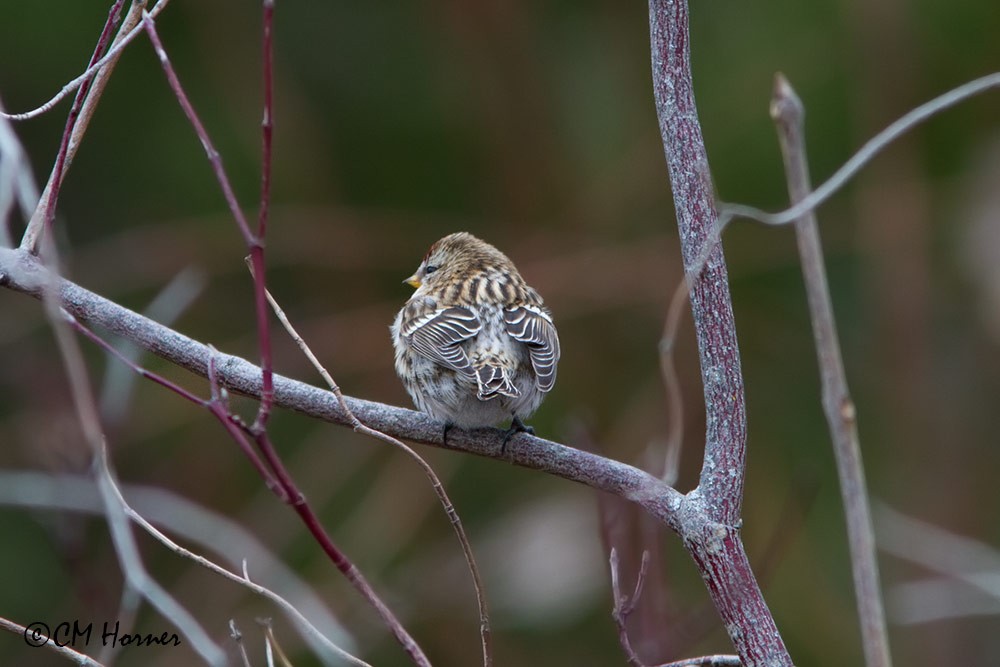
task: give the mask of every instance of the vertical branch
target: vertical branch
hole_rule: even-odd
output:
[[[654,97],[674,199],[700,357],[706,405],[706,449],[699,487],[686,497],[689,506],[681,532],[686,547],[696,563],[733,644],[745,666],[793,664],[753,574],[739,534],[745,467],[746,420],[744,390],[726,267],[717,231],[717,216],[708,162],[696,109],[691,78],[687,0],[649,0],[650,30]]]
[[[693,93],[690,64],[687,5],[686,0],[649,0],[654,96],[677,215],[683,259],[688,278],[692,311],[699,348],[706,405],[706,450],[699,488],[714,520],[734,526],[739,520],[743,491],[746,430],[744,390],[726,267],[721,244],[713,232],[717,217],[709,168]],[[698,271],[700,250],[711,240],[714,245],[702,270]]]
[[[274,399],[272,358],[266,299],[264,249],[263,243],[266,235],[270,204],[271,188],[273,118],[273,34],[274,0],[263,0],[262,43],[263,111],[261,126],[262,132],[262,156],[260,201],[258,214],[257,243],[250,247],[250,258],[254,271],[253,275],[255,303],[258,325],[259,344],[262,362],[262,395],[254,426],[257,431],[263,431],[269,418]]]
[[[822,401],[833,442],[845,512],[855,589],[866,663],[870,667],[888,667],[891,663],[887,629],[881,597],[874,536],[856,422],[855,408],[849,393],[836,329],[815,213],[809,210],[794,222],[814,334],[822,385]],[[807,196],[811,190],[803,130],[804,110],[800,100],[786,79],[780,74],[776,77],[770,112],[776,124],[785,165],[791,203],[795,204]]]
[[[257,237],[263,239],[266,235],[266,230],[269,213],[271,184],[273,117],[273,30],[274,0],[264,0],[263,6],[262,48],[263,110],[261,126],[262,132],[262,162],[261,185]]]
[[[279,495],[292,507],[332,562],[374,608],[416,665],[430,665],[422,650],[398,621],[388,607],[378,597],[361,573],[330,539],[315,513],[286,470],[267,433],[266,425],[274,399],[272,362],[266,295],[263,234],[266,229],[267,213],[270,193],[272,77],[272,53],[273,1],[264,0],[263,38],[264,54],[264,90],[263,153],[261,207],[257,234],[251,230],[237,201],[220,156],[185,92],[163,46],[151,16],[144,11],[143,23],[172,90],[201,142],[230,209],[249,249],[253,276],[259,345],[261,356],[261,404],[254,424],[245,429],[252,436],[280,491]],[[235,421],[226,418],[223,423],[229,425]]]
[[[143,10],[142,24],[148,35],[172,90],[201,143],[229,208],[250,251],[250,256],[255,272],[253,283],[254,289],[256,319],[261,360],[262,380],[261,403],[254,426],[254,432],[262,432],[266,425],[274,399],[272,356],[265,289],[265,275],[263,239],[252,231],[236,198],[234,191],[223,166],[222,159],[185,92],[164,48],[150,13]],[[269,33],[273,13],[265,12],[265,29]]]

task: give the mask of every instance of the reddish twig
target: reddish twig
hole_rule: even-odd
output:
[[[261,402],[254,428],[255,432],[264,430],[273,402],[273,380],[272,357],[265,294],[265,269],[263,239],[252,232],[240,207],[231,184],[223,166],[221,155],[214,146],[204,126],[185,92],[164,48],[150,14],[144,11],[142,21],[172,90],[201,143],[227,203],[248,248],[255,272],[254,285],[255,308],[262,374],[262,385]]]
[[[274,477],[281,496],[296,512],[331,561],[373,607],[416,664],[430,665],[423,652],[391,611],[380,599],[357,568],[333,542],[283,464],[267,434],[266,425],[274,399],[272,361],[267,312],[263,237],[261,233],[266,230],[266,214],[270,189],[270,128],[272,97],[271,74],[271,33],[273,21],[273,3],[265,0],[264,9],[265,85],[264,142],[264,159],[259,229],[256,235],[251,232],[222,164],[222,160],[184,90],[164,48],[151,17],[144,13],[143,24],[166,75],[169,84],[204,148],[228,205],[250,250],[261,361],[261,402],[255,422],[249,427],[229,414],[225,423],[239,426],[254,440],[260,453]],[[214,365],[209,367],[214,377]],[[210,405],[219,405],[216,400]],[[213,376],[213,387],[217,386]]]
[[[256,238],[258,242],[250,246],[251,263],[254,268],[254,292],[258,326],[259,343],[262,362],[264,388],[254,424],[254,432],[265,429],[273,406],[272,358],[266,303],[264,249],[263,243],[266,236],[270,205],[271,188],[273,116],[273,36],[274,0],[263,0],[262,41],[262,62],[263,94],[261,187]]]
[[[33,252],[37,252],[39,237],[53,222],[59,191],[100,99],[121,54],[119,47],[136,28],[145,9],[148,0],[132,0],[129,10],[109,48],[107,42],[112,25],[118,20],[122,3],[118,2],[111,10],[106,24],[87,70],[91,74],[82,83],[69,114],[55,164],[39,201],[26,227],[22,240],[22,246]],[[106,49],[107,55],[100,57]],[[98,69],[97,63],[104,63]]]
[[[94,73],[119,56],[126,46],[142,32],[142,27],[136,26],[118,40],[114,44],[102,58],[89,67],[79,76],[69,82],[55,95],[40,106],[25,112],[12,114],[0,110],[0,117],[13,121],[21,121],[36,118],[46,113],[93,76]],[[158,0],[152,10],[149,11],[149,16],[154,18],[165,9],[170,0]]]
[[[822,401],[833,443],[844,507],[864,653],[868,667],[889,667],[891,663],[887,628],[880,590],[875,542],[856,421],[855,407],[849,392],[835,322],[816,217],[814,211],[808,211],[794,222],[821,377]],[[770,109],[776,125],[786,170],[790,200],[793,205],[803,200],[811,190],[804,138],[804,109],[800,100],[784,76],[777,74]]]
[[[620,643],[626,655],[630,667],[646,667],[632,647],[627,628],[627,620],[637,605],[648,569],[649,563],[649,551],[644,549],[639,570],[636,579],[635,587],[631,596],[624,595],[621,591],[619,580],[619,562],[617,550],[612,546],[609,556],[612,590],[614,605],[612,615],[617,627]]]
[[[203,404],[223,426],[250,461],[267,486],[282,502],[291,503],[291,497],[283,486],[276,480],[269,467],[260,457],[258,453],[248,440],[243,429],[243,423],[233,416],[229,410],[225,389],[220,388],[216,371],[216,363],[217,351],[214,347],[210,346],[211,355],[208,361],[207,378],[210,384],[212,399]]]
[[[261,125],[262,133],[262,159],[261,188],[257,235],[261,239],[265,238],[270,204],[272,161],[273,107],[273,32],[274,0],[263,0],[262,56],[263,64],[263,112]]]
[[[281,489],[274,481],[268,470],[242,432],[230,419],[224,399],[216,389],[217,385],[213,379],[215,372],[213,357],[208,360],[208,377],[213,388],[212,400],[203,399],[177,384],[143,367],[82,324],[64,308],[62,314],[69,324],[78,332],[126,365],[137,374],[163,387],[194,404],[207,409],[223,426],[240,447],[244,454],[250,459],[251,463],[265,481],[268,487],[281,498]]]
[[[612,548],[609,559],[614,606],[612,614],[618,630],[619,638],[630,667],[648,667],[645,663],[640,659],[631,644],[626,626],[628,618],[635,609],[641,596],[647,573],[651,555],[648,550],[643,552],[642,558],[633,593],[630,597],[622,594],[620,586],[619,561],[616,549]],[[708,655],[659,664],[657,667],[739,667],[743,664],[738,656],[730,655]]]
[[[266,431],[251,433],[256,441],[260,452],[273,472],[279,485],[289,500],[288,503],[299,516],[310,533],[336,567],[373,608],[415,664],[424,667],[430,667],[430,662],[421,648],[387,606],[376,593],[361,572],[335,544],[329,536],[316,514],[294,482],[274,448]],[[252,432],[252,427],[246,427],[247,433]]]
[[[70,139],[85,99],[98,72],[94,70],[93,74],[82,82],[76,94],[68,114],[53,170],[37,208],[26,228],[21,245],[33,253],[37,253],[38,236],[51,227],[59,191],[62,182],[64,171],[68,166],[68,154]],[[109,11],[107,19],[99,37],[93,53],[88,63],[88,71],[101,59],[109,44],[113,28],[121,18],[121,10],[124,0],[116,0]]]
[[[491,642],[492,633],[488,608],[485,595],[485,587],[463,524],[440,479],[429,463],[415,451],[400,440],[364,424],[351,410],[341,389],[327,370],[319,361],[308,345],[292,324],[269,290],[266,295],[273,311],[290,336],[324,380],[337,399],[339,405],[355,431],[385,442],[401,450],[419,465],[430,483],[452,526],[455,531],[472,577],[480,615],[480,630],[484,667],[490,667],[493,662]]]

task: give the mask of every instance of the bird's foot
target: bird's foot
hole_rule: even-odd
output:
[[[451,430],[456,426],[452,422],[448,421],[450,422],[445,422],[442,432],[442,443],[445,447],[448,444],[447,439],[448,434],[450,430]]]
[[[519,433],[527,433],[531,435],[535,434],[533,427],[524,424],[522,420],[517,416],[515,415],[512,420],[510,428],[505,431],[501,447],[501,456],[506,455],[506,448],[509,441],[513,436]]]

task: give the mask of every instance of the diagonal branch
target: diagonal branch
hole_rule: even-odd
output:
[[[503,460],[520,466],[543,471],[637,502],[673,530],[680,531],[685,496],[648,473],[623,463],[522,433],[511,438],[505,457],[500,454],[504,431],[498,429],[450,430],[447,444],[442,442],[443,424],[423,413],[345,395],[344,400],[352,412],[365,424],[388,435],[416,442]],[[64,309],[80,320],[124,337],[150,352],[206,378],[212,351],[205,345],[83,288],[61,277],[57,282]],[[344,426],[353,427],[352,422],[329,391],[275,374],[275,402],[278,406]],[[0,248],[0,286],[39,298],[49,274],[36,258],[20,250]],[[219,382],[230,390],[251,397],[259,396],[261,385],[261,369],[238,356],[214,353]]]

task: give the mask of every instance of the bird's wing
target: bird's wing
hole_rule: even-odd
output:
[[[416,352],[445,367],[473,378],[475,374],[461,343],[477,335],[481,329],[481,323],[475,313],[468,308],[456,306],[438,309],[421,314],[414,313],[413,317],[404,319],[401,332]]]
[[[529,350],[531,362],[536,376],[536,385],[541,392],[548,392],[553,387],[556,377],[557,364],[560,357],[560,346],[556,329],[550,317],[542,308],[531,305],[504,308],[504,316],[507,333],[514,339],[526,344]]]

